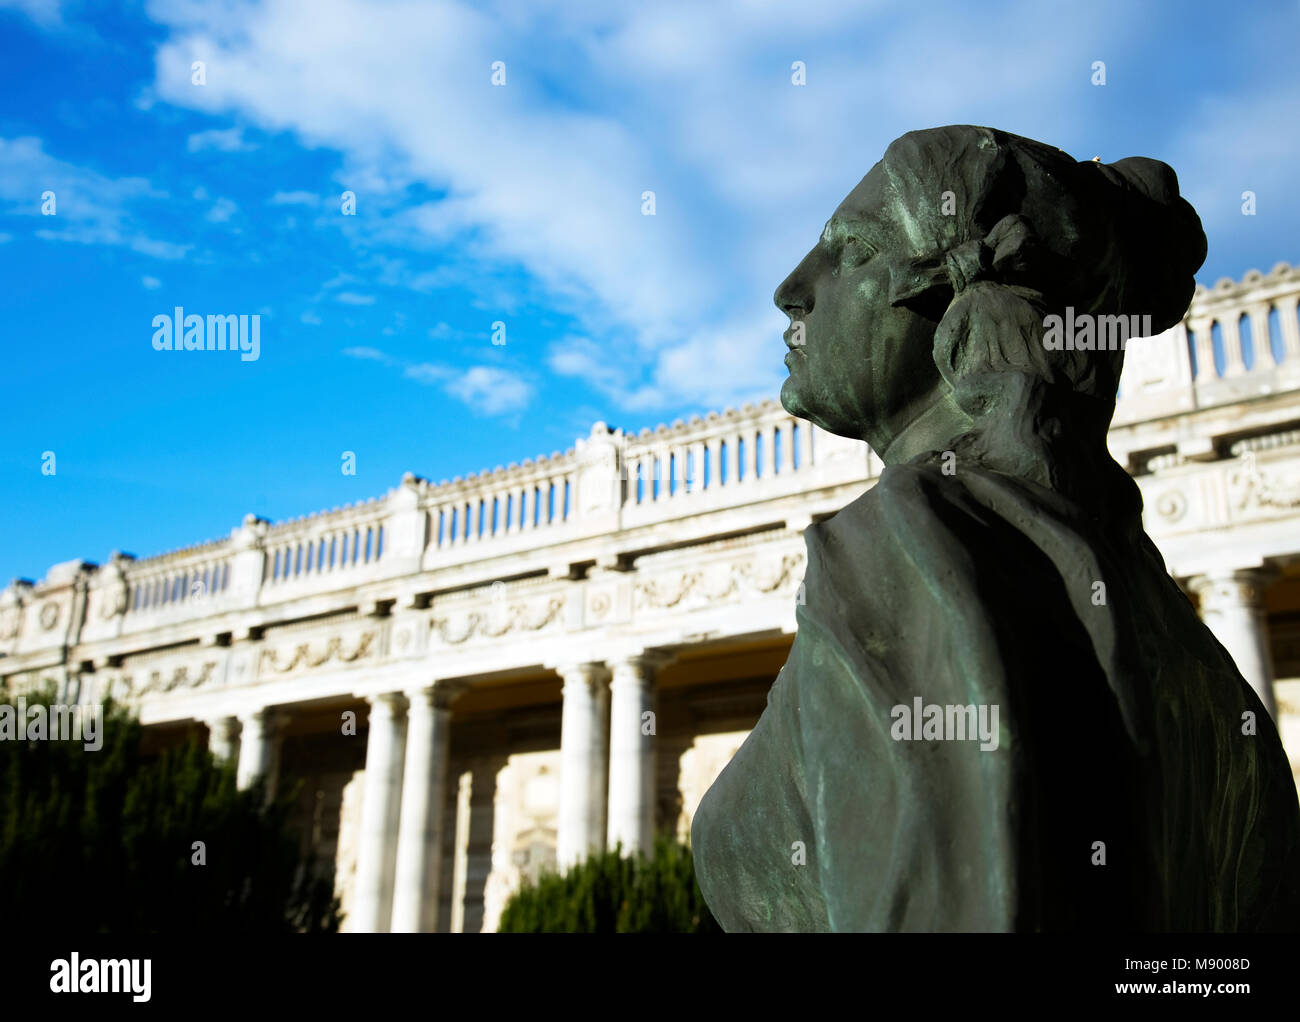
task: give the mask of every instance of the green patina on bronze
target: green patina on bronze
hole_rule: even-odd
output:
[[[1157,333],[1182,319],[1207,247],[1199,221],[1168,165],[1148,159],[1080,163],[1058,149],[986,127],[954,126],[905,134],[839,206],[815,247],[776,292],[775,301],[792,319],[783,406],[829,431],[867,441],[887,465],[874,488],[806,535],[808,562],[795,642],[756,728],[702,800],[691,831],[698,879],[710,908],[727,931],[1277,930],[1300,927],[1300,807],[1288,762],[1270,716],[1172,579],[1142,527],[1140,491],[1105,448],[1124,351],[1051,349],[1043,344],[1047,316],[1149,316]],[[898,710],[919,705],[998,707],[997,744],[900,734]]]

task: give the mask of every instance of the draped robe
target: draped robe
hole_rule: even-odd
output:
[[[935,452],[885,469],[876,486],[831,518],[806,529],[807,569],[796,638],[754,730],[705,795],[692,823],[696,874],[707,903],[726,931],[1268,930],[1300,928],[1300,809],[1288,760],[1264,706],[1167,572],[1137,513],[1119,517],[1089,511],[1036,484],[976,466],[946,476]],[[893,707],[914,705],[917,696],[926,704],[998,706],[998,747],[982,750],[980,740],[895,740]]]

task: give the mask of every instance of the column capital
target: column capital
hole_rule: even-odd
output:
[[[652,649],[644,649],[612,655],[607,661],[610,669],[614,674],[633,673],[640,675],[651,675],[670,663],[675,659],[674,654],[665,651]]]
[[[401,716],[408,708],[408,697],[401,691],[391,691],[361,696],[369,705],[371,718],[381,717],[396,718]]]
[[[265,706],[241,711],[234,715],[243,727],[253,726],[261,728],[269,732],[281,726],[286,722],[288,715],[286,711],[277,707]]]
[[[421,705],[439,709],[450,709],[453,703],[472,687],[470,682],[462,680],[439,679],[432,682],[419,685],[406,690],[403,694],[411,709]]]
[[[553,665],[554,669],[566,683],[585,683],[589,685],[595,684],[607,679],[610,671],[603,661],[591,660],[589,661],[571,661]]]
[[[1267,566],[1217,569],[1189,578],[1186,586],[1199,596],[1202,610],[1224,606],[1262,607],[1265,589],[1280,574],[1277,569]]]
[[[203,719],[202,723],[214,734],[233,734],[240,723],[240,718],[232,714],[220,714]]]

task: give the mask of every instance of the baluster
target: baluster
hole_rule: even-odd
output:
[[[1254,349],[1255,369],[1276,367],[1278,363],[1273,352],[1269,327],[1270,306],[1268,302],[1253,303],[1248,310],[1250,319],[1252,344]]]
[[[704,440],[698,440],[691,444],[690,465],[690,492],[695,493],[704,489],[705,471],[705,454],[706,446]]]
[[[1297,309],[1300,304],[1300,294],[1292,294],[1277,297],[1274,302],[1278,314],[1281,331],[1284,361],[1293,366],[1300,357],[1300,321],[1297,314]]]

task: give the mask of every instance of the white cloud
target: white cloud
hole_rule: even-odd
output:
[[[315,1],[309,20],[291,0],[206,7],[187,0],[149,0],[150,15],[172,31],[157,52],[154,92],[169,103],[295,135],[303,145],[340,152],[339,187],[355,190],[361,217],[338,218],[353,239],[422,251],[448,245],[460,257],[447,262],[391,260],[378,283],[428,292],[459,287],[468,306],[509,315],[527,285],[540,289],[547,306],[573,316],[586,340],[550,352],[551,370],[583,380],[626,410],[743,400],[779,385],[784,351],[771,293],[813,243],[830,212],[898,135],[914,128],[953,123],[992,124],[1091,156],[1114,131],[1112,112],[1089,82],[1089,53],[1111,60],[1115,94],[1160,21],[1142,6],[1110,0],[1074,7],[1015,0],[994,8],[801,0],[797,12],[769,0],[667,0],[642,10],[582,0],[499,0],[495,3]],[[526,285],[502,287],[483,268],[524,270]],[[208,60],[208,86],[195,90],[188,79],[191,59]],[[491,61],[506,59],[508,86],[490,85]],[[791,62],[807,59],[807,86],[791,84]],[[641,195],[656,192],[656,216],[641,216]],[[401,207],[410,184],[424,186],[416,205]]]
[[[389,365],[392,361],[386,354],[372,347],[361,346],[345,348],[342,353],[346,356],[361,359],[379,361]]]
[[[224,152],[240,152],[251,151],[258,148],[243,138],[243,130],[240,126],[227,129],[211,129],[190,134],[187,140],[187,149],[191,153],[213,150]]]
[[[378,362],[386,366],[400,369],[404,377],[420,384],[438,386],[450,396],[462,402],[475,412],[489,416],[498,416],[520,411],[529,404],[533,395],[533,386],[518,373],[496,366],[478,365],[460,368],[429,362],[407,363],[373,347],[358,346],[344,349],[342,353],[347,357]]]
[[[148,290],[156,290],[162,287],[162,282],[156,277],[146,275],[141,278],[141,283],[144,288]]]
[[[1290,229],[1284,233],[1293,239],[1300,224],[1295,201],[1294,168],[1300,164],[1300,131],[1279,128],[1278,110],[1300,110],[1300,87],[1290,83],[1284,86],[1261,86],[1236,94],[1212,96],[1195,105],[1188,119],[1188,127],[1168,159],[1179,173],[1180,190],[1200,215],[1211,249],[1231,246],[1242,262],[1236,277],[1251,267],[1269,272],[1273,258],[1295,260],[1293,243],[1274,257],[1259,250],[1259,241],[1249,231],[1258,221],[1242,215],[1243,191],[1255,193],[1257,218],[1288,217]]]
[[[166,193],[155,190],[145,178],[109,178],[93,170],[62,161],[45,152],[41,140],[30,136],[9,139],[0,138],[0,211],[38,216],[42,225],[34,233],[39,239],[93,245],[123,246],[158,259],[179,259],[192,247],[150,238],[130,225],[130,207],[141,202],[166,198]],[[41,195],[47,191],[54,192],[55,215],[41,216]]]
[[[783,358],[787,350],[781,337],[786,320],[773,306],[772,311],[718,327],[701,330],[656,353],[647,365],[637,365],[635,351],[630,345],[596,341],[586,337],[566,337],[549,347],[547,366],[558,375],[580,378],[627,411],[652,411],[674,401],[701,407],[718,407],[771,397],[778,392],[784,376]]]
[[[463,339],[470,335],[467,331],[453,327],[444,321],[440,321],[433,327],[426,330],[426,335],[431,339],[437,341],[446,341]]]
[[[430,363],[416,363],[405,367],[403,374],[406,378],[427,384],[435,384],[445,382],[453,375],[453,371],[447,367]]]
[[[487,415],[496,415],[520,410],[528,404],[532,394],[532,388],[518,375],[498,367],[480,365],[471,368],[448,381],[445,388],[448,393]]]
[[[62,27],[63,23],[61,8],[61,0],[0,0],[0,10],[16,10],[24,14],[40,27],[48,30]]]
[[[225,198],[218,198],[206,214],[204,218],[213,223],[224,223],[229,221],[238,209],[237,203]]]
[[[308,325],[321,325],[323,321],[317,313],[310,309],[303,312],[300,318],[301,322]]]
[[[305,191],[277,191],[268,202],[273,205],[301,205],[315,207],[320,204],[320,197],[313,193]]]
[[[357,306],[366,306],[373,305],[376,300],[375,296],[346,291],[340,293],[336,296],[336,300],[340,303]]]
[[[174,27],[173,37],[158,50],[156,91],[171,103],[217,113],[236,111],[266,130],[294,130],[307,145],[327,145],[343,151],[354,172],[341,176],[357,192],[359,208],[375,200],[365,189],[410,174],[450,193],[450,199],[425,213],[421,228],[429,237],[473,227],[494,259],[522,263],[547,286],[577,307],[596,298],[649,339],[673,337],[688,310],[700,309],[708,299],[709,274],[683,264],[679,253],[692,248],[690,220],[682,206],[663,201],[657,218],[640,215],[641,191],[662,182],[653,147],[612,117],[557,111],[542,101],[522,70],[505,90],[491,87],[489,68],[502,43],[491,17],[456,3],[368,5],[346,0],[321,0],[308,20],[291,3],[225,8],[219,13],[161,0],[149,6],[155,18]],[[208,85],[200,91],[188,83],[192,59],[208,59]]]

